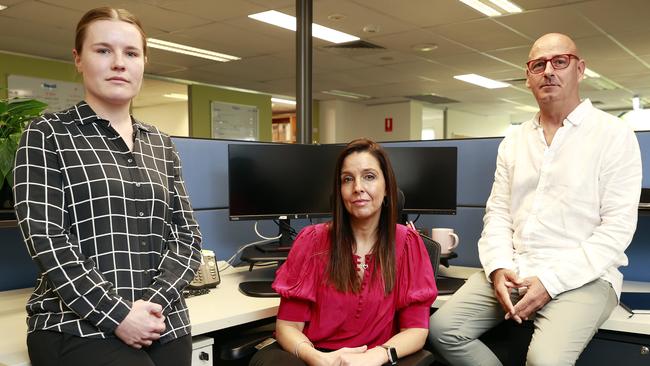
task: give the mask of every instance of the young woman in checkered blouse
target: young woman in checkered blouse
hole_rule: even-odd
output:
[[[73,54],[76,68],[83,77],[85,100],[70,108],[57,113],[47,114],[31,122],[23,134],[16,158],[14,191],[16,212],[26,245],[40,272],[34,290],[28,302],[28,351],[33,366],[50,365],[190,365],[191,351],[190,319],[181,291],[192,279],[200,263],[200,233],[183,183],[179,157],[169,137],[154,127],[137,120],[129,113],[132,100],[140,90],[146,60],[146,38],[138,19],[126,10],[105,7],[89,10],[78,23]]]

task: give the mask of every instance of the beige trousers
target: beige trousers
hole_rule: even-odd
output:
[[[607,281],[599,279],[586,284],[579,288],[559,294],[538,311],[534,319],[534,333],[528,349],[526,364],[531,366],[550,365],[554,366],[573,365],[598,329],[617,305],[618,301],[615,291]],[[502,365],[494,353],[478,339],[484,333],[504,320],[505,313],[496,299],[492,286],[487,280],[483,270],[471,276],[466,283],[438,310],[431,316],[429,339],[436,353],[452,365]],[[519,298],[513,298],[514,304]]]

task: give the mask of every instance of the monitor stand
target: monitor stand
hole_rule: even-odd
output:
[[[279,240],[275,242],[264,244],[259,244],[255,245],[256,248],[265,253],[272,252],[287,252],[290,250],[292,243],[291,232],[290,219],[279,219]]]
[[[255,297],[279,297],[279,294],[274,291],[271,286],[272,281],[248,281],[239,283],[239,290],[243,293],[248,296]]]
[[[280,239],[276,242],[272,243],[255,245],[256,249],[257,249],[264,253],[283,252],[288,252],[290,249],[292,244],[290,220],[288,219],[279,219],[279,229]],[[273,281],[246,281],[239,284],[239,288],[241,292],[248,296],[255,297],[280,297],[271,287]],[[279,261],[280,265],[283,261]]]

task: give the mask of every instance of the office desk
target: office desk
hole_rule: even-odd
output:
[[[221,284],[215,289],[211,289],[209,294],[192,297],[186,299],[192,323],[192,335],[195,336],[258,320],[275,316],[279,305],[279,298],[259,298],[249,297],[239,292],[238,285],[241,281],[250,280],[266,280],[274,278],[275,268],[262,268],[249,272],[245,268],[229,269],[221,273]],[[25,305],[33,289],[28,288],[16,290],[0,292],[0,366],[30,366],[26,343],[26,335],[27,331]]]
[[[275,268],[257,269],[249,273],[243,268],[234,269],[230,268],[222,273],[222,283],[208,294],[187,299],[192,325],[192,335],[199,335],[262,319],[275,316],[279,305],[279,298],[258,298],[246,296],[239,292],[238,285],[243,280],[267,280],[273,278]],[[0,366],[30,366],[26,345],[25,305],[32,290],[32,288],[0,292]],[[600,329],[622,332],[650,335],[650,314],[638,314],[631,318],[627,312],[619,306],[615,309],[610,317]],[[474,268],[453,266],[441,269],[441,274],[451,277],[466,278],[479,269]],[[629,291],[650,292],[650,283],[640,282],[625,282],[624,288]],[[440,307],[445,303],[449,296],[439,296],[432,307]]]

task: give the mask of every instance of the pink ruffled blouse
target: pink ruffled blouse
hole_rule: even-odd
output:
[[[438,294],[429,257],[420,237],[416,232],[402,225],[396,225],[396,283],[392,293],[384,294],[383,280],[379,272],[374,277],[372,273],[375,266],[374,254],[366,255],[365,262],[368,266],[364,273],[360,293],[340,292],[330,284],[326,273],[330,247],[329,224],[319,224],[306,227],[298,234],[286,261],[277,271],[273,287],[282,297],[277,318],[288,321],[305,322],[304,333],[317,348],[335,350],[344,347],[355,347],[365,345],[371,348],[384,343],[403,328],[428,328],[430,307]],[[358,264],[360,258],[355,256]]]

